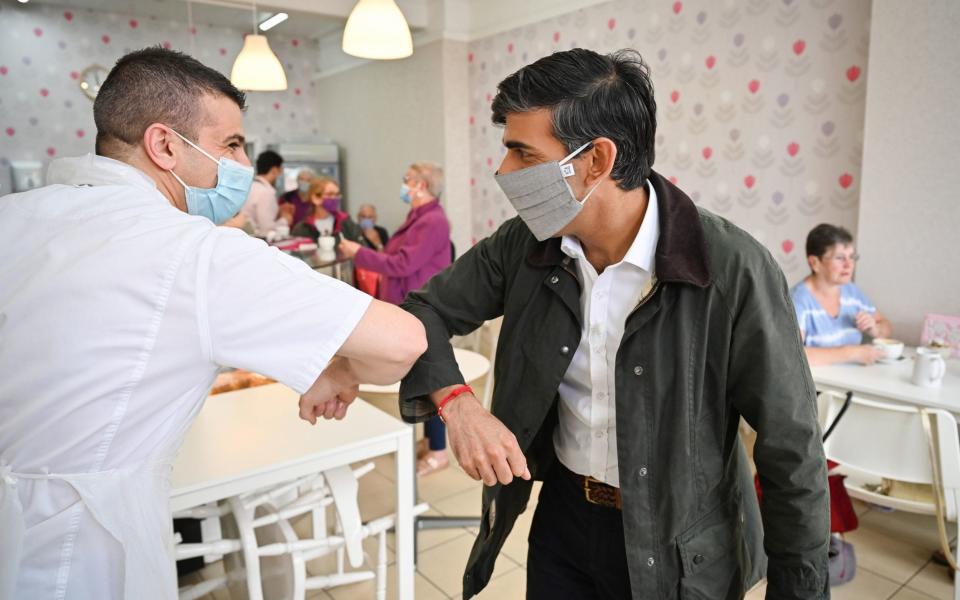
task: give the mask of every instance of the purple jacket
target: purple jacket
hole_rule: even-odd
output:
[[[407,218],[390,239],[382,252],[362,247],[353,259],[357,267],[383,274],[378,296],[381,300],[399,305],[404,299],[408,292],[419,289],[433,276],[451,264],[450,225],[438,201],[433,201],[410,211]]]
[[[298,190],[291,190],[281,195],[279,199],[279,203],[292,203],[295,209],[293,226],[304,221],[307,217],[313,213],[315,206],[308,200],[304,200],[300,195]]]

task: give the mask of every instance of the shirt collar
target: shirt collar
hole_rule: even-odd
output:
[[[52,161],[47,172],[47,184],[84,185],[94,186],[103,185],[130,185],[146,191],[153,191],[166,202],[169,202],[159,191],[154,181],[144,172],[129,164],[106,157],[93,154],[88,154],[78,157],[66,157]]]
[[[649,181],[646,185],[648,193],[648,203],[639,231],[621,262],[629,263],[649,273],[653,273],[655,255],[659,234],[659,219],[657,195],[655,190]],[[562,236],[561,251],[568,256],[575,259],[585,259],[585,255],[578,239],[572,236]]]

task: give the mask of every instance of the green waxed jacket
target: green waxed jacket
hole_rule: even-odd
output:
[[[633,598],[720,600],[739,598],[762,576],[768,577],[767,599],[829,599],[827,560],[829,517],[826,466],[816,418],[815,393],[784,276],[767,250],[733,224],[698,207],[680,190],[654,172],[650,179],[658,199],[660,234],[655,257],[655,282],[628,317],[616,360],[616,430],[625,535]],[[449,336],[467,334],[488,319],[504,316],[496,360],[492,412],[516,435],[535,479],[543,479],[555,459],[552,438],[557,419],[558,387],[579,343],[581,332],[580,286],[575,263],[561,252],[559,238],[538,242],[517,217],[509,221],[407,299],[403,307],[424,322],[430,347],[402,382],[400,404],[405,420],[421,421],[436,413],[427,395],[440,388],[463,382],[450,346]],[[518,515],[526,509],[533,483],[517,479],[509,485],[483,488],[481,528],[463,576],[464,599],[478,593],[489,581],[496,558]],[[738,432],[741,415],[758,433],[754,456],[764,492],[762,518]]]

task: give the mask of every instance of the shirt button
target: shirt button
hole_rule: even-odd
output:
[[[595,433],[595,437],[599,439],[603,438],[604,436],[604,432],[600,431],[599,431]]]
[[[553,284],[557,284],[559,280],[558,276],[555,275],[551,277],[550,282]]]
[[[646,477],[648,473],[648,471],[646,467],[641,467],[638,471],[639,476],[642,477]]]
[[[655,563],[655,561],[653,557],[649,557],[647,560],[647,564],[649,567],[653,567]]]
[[[560,349],[560,353],[563,355],[568,355],[569,353],[569,347],[567,346],[562,346]]]
[[[638,366],[635,366],[633,370],[634,374],[638,376],[642,375],[643,371],[643,369],[641,366],[637,365]]]
[[[704,555],[698,554],[693,557],[693,562],[698,565],[702,563],[705,559]]]

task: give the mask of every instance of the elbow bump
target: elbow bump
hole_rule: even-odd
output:
[[[427,344],[425,328],[418,318],[408,314],[399,332],[402,343],[398,345],[398,350],[396,360],[397,363],[402,364],[407,368],[413,365],[416,361],[427,349]]]

